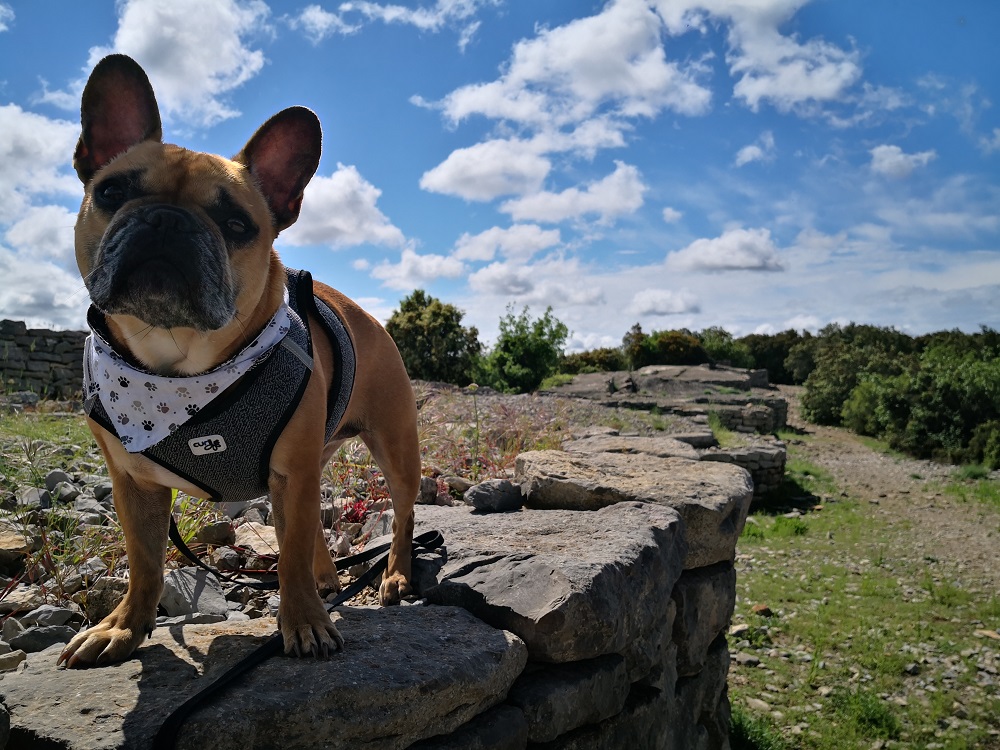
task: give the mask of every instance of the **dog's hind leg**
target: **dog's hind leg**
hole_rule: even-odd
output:
[[[360,434],[386,479],[391,496],[394,514],[392,539],[387,566],[379,591],[380,601],[383,606],[399,604],[401,599],[412,594],[411,579],[411,561],[414,520],[414,506],[419,491],[421,468],[416,422],[416,411],[414,405],[412,419],[402,419],[389,430],[379,430]]]

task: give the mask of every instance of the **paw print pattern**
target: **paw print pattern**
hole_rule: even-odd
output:
[[[121,438],[121,441],[123,445],[129,445],[133,440],[134,439],[130,436],[126,435]]]
[[[133,400],[131,404],[132,410],[140,413],[144,413],[144,408],[142,402],[139,400]]]
[[[191,396],[190,392],[189,392],[188,388],[184,387],[178,387],[176,390],[176,396],[180,398],[190,398]]]
[[[157,385],[148,381],[144,383],[144,387],[149,391],[154,393],[157,389]]]
[[[117,420],[122,426],[126,425],[130,423],[129,417],[125,414],[119,414]]]
[[[130,382],[128,378],[124,376],[119,376],[118,381],[122,388],[127,388]]]
[[[195,404],[189,404],[185,409],[186,413],[190,416],[194,416],[199,410],[199,407]]]
[[[117,402],[119,398],[119,394],[115,391],[113,390],[109,392],[109,398],[112,403]]]
[[[152,431],[154,427],[154,422],[147,420],[142,421],[143,428],[147,431]]]
[[[157,404],[156,410],[164,414],[169,413],[170,408],[165,402],[161,402]]]
[[[205,392],[213,394],[219,392],[219,386],[213,382],[205,386]]]
[[[179,427],[180,426],[175,423],[171,423],[168,427],[169,432],[172,433],[176,431]]]

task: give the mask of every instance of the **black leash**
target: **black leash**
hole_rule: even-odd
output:
[[[280,631],[270,636],[264,643],[231,667],[224,673],[196,692],[168,715],[153,738],[152,750],[170,750],[175,747],[177,737],[185,720],[204,702],[246,673],[283,649],[283,638]],[[377,558],[372,566],[325,606],[328,612],[355,596],[372,583],[386,569],[390,544],[386,543],[354,555],[338,559],[335,563],[337,569],[341,570]],[[171,515],[170,538],[181,552],[199,567],[211,572],[229,582],[241,585],[268,584],[253,586],[257,588],[277,588],[277,582],[249,582],[226,576],[206,565],[184,543]],[[443,545],[443,536],[438,530],[433,530],[413,537],[413,553],[415,558],[419,550],[430,551]]]

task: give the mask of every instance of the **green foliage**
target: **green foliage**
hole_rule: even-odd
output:
[[[500,321],[500,331],[496,344],[486,357],[482,360],[477,382],[505,392],[526,393],[535,390],[546,377],[556,372],[563,356],[563,348],[569,333],[568,328],[552,315],[552,307],[547,308],[545,314],[540,318],[532,321],[527,306],[515,317],[512,305],[507,307],[507,313]]]
[[[624,335],[622,349],[630,370],[652,365],[691,365],[707,363],[711,360],[698,338],[686,330],[655,331],[647,336],[642,330],[638,322]]]
[[[621,347],[608,347],[566,355],[560,365],[560,371],[571,375],[585,373],[618,371],[628,369],[629,363]]]
[[[767,369],[769,382],[783,384],[801,384],[812,368],[811,360],[800,363],[797,371],[798,377],[793,373],[793,367],[798,361],[789,359],[793,349],[801,344],[800,352],[809,351],[806,342],[812,342],[813,336],[807,332],[801,335],[792,328],[780,333],[771,335],[751,334],[741,338],[737,341],[747,349],[753,361],[753,367]]]
[[[755,716],[738,704],[734,704],[732,709],[729,740],[732,750],[785,750],[789,747],[779,732],[766,718]]]
[[[859,688],[852,690],[839,690],[832,695],[835,711],[864,736],[871,739],[895,739],[899,737],[901,730],[900,722],[887,703],[868,690]]]
[[[741,341],[734,339],[732,335],[721,327],[710,327],[695,335],[705,352],[710,357],[711,361],[736,367],[750,369],[755,367],[755,362],[748,346]]]
[[[481,348],[476,327],[466,328],[461,325],[463,313],[453,305],[444,303],[420,290],[416,290],[400,302],[400,310],[394,311],[386,325],[386,329],[395,342],[411,378],[445,382],[463,386],[472,382],[475,363],[480,356]]]

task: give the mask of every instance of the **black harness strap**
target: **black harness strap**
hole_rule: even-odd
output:
[[[153,738],[152,750],[172,750],[184,721],[203,703],[223,690],[241,676],[281,651],[283,647],[283,637],[279,631],[217,678],[199,690],[169,714]],[[326,606],[328,612],[352,598],[374,582],[387,566],[389,543],[335,561],[336,567],[340,570],[377,558],[376,562],[363,574]],[[444,541],[443,536],[439,531],[433,530],[413,537],[413,554],[415,558],[419,550],[429,551],[441,547]],[[199,560],[183,541],[171,516],[171,538],[181,551],[200,566],[218,575],[222,575]],[[244,585],[250,584],[226,577],[226,580]]]

